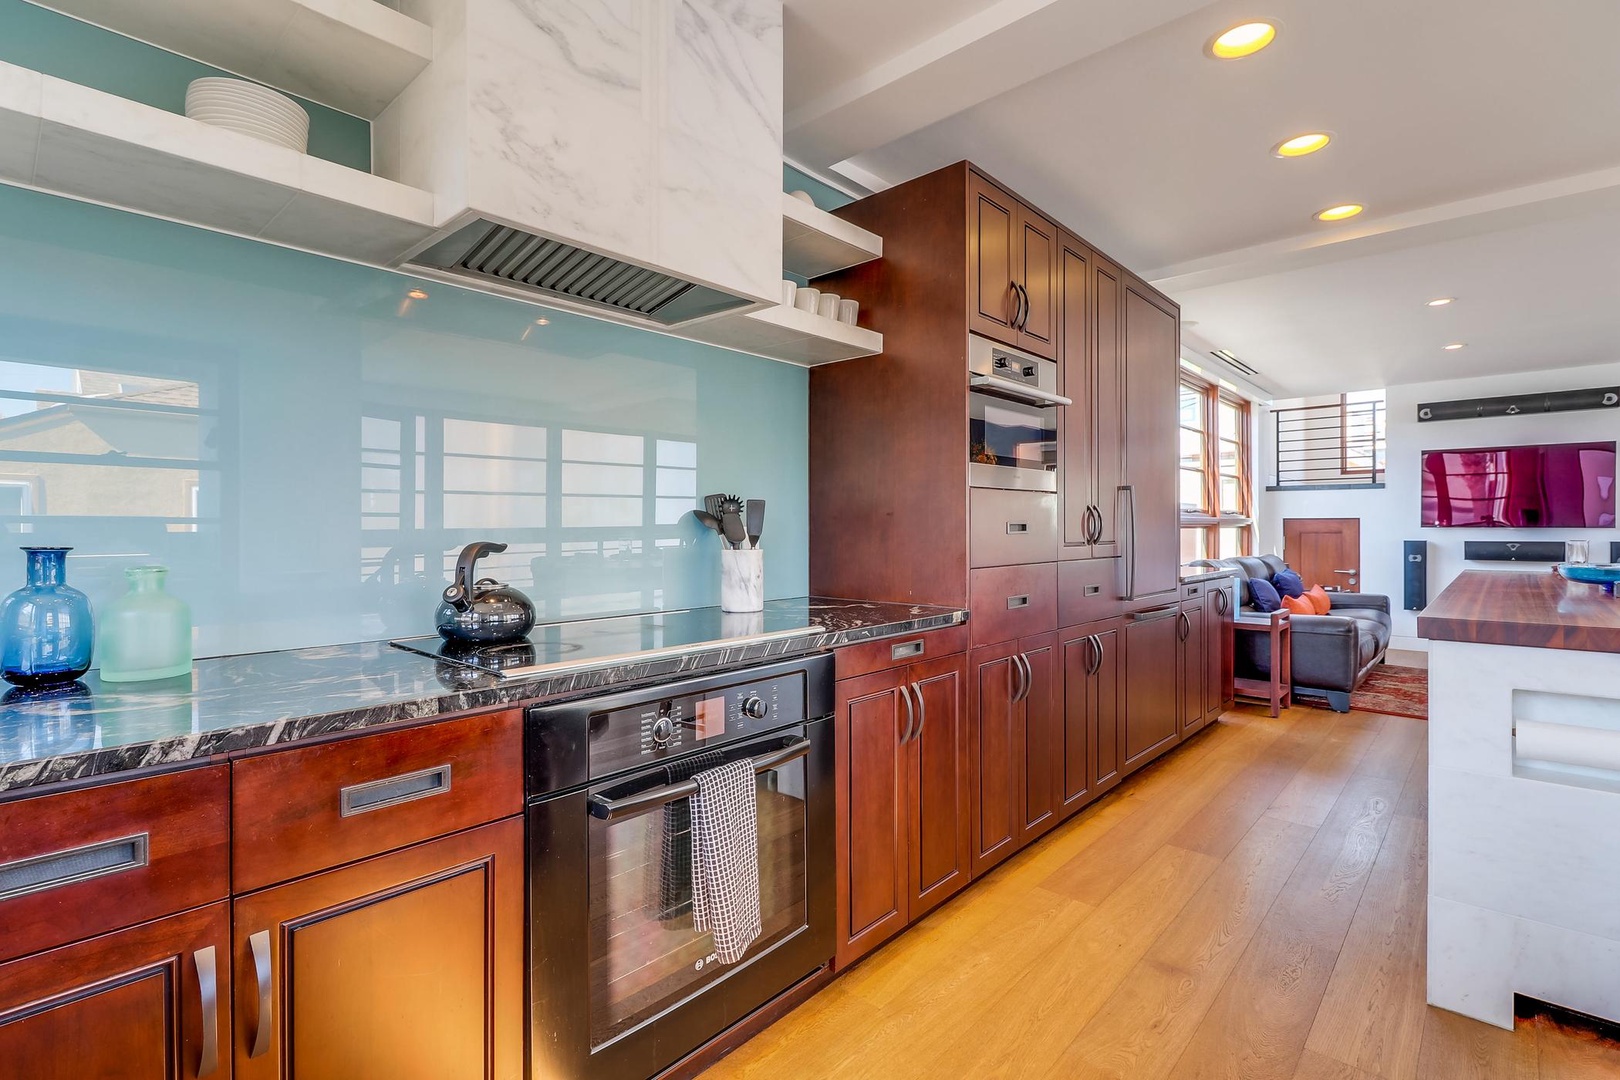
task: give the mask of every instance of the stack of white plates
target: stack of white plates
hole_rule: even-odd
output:
[[[185,102],[185,115],[201,122],[235,131],[300,152],[307,151],[309,120],[307,112],[294,100],[271,89],[243,80],[217,77],[195,79],[188,87]]]

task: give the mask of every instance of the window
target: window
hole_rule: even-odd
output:
[[[1195,371],[1182,368],[1178,405],[1179,445],[1178,480],[1181,527],[1181,557],[1183,562],[1251,554],[1253,541],[1249,402]]]

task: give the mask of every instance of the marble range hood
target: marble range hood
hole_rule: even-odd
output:
[[[383,176],[434,192],[437,232],[402,260],[413,272],[640,325],[671,326],[723,312],[742,312],[775,302],[781,276],[782,0],[402,0],[401,11],[434,27],[434,62],[373,122],[374,166]]]

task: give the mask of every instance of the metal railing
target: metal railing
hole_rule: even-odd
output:
[[[1382,400],[1294,407],[1273,410],[1275,459],[1273,490],[1302,487],[1349,486],[1374,486],[1383,483],[1385,450],[1385,406]]]

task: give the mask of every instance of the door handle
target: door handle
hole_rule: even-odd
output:
[[[1179,621],[1178,634],[1178,640],[1187,641],[1190,636],[1190,619],[1185,612],[1178,612]]]
[[[1006,532],[1010,535],[1016,535],[1027,534],[1029,530],[1029,525],[1025,522],[1006,522]]]
[[[1089,639],[1093,644],[1094,652],[1094,660],[1088,673],[1088,677],[1097,675],[1102,665],[1104,657],[1104,645],[1100,635],[1091,635]]]
[[[198,980],[200,1012],[202,1021],[202,1046],[196,1076],[200,1078],[211,1075],[218,1068],[218,1024],[219,1020],[218,979],[215,947],[211,945],[193,952],[193,961]]]
[[[911,683],[911,692],[915,695],[918,712],[918,722],[914,740],[920,740],[926,725],[926,702],[919,683]]]
[[[1014,310],[1009,320],[1009,327],[1015,330],[1019,328],[1022,315],[1023,298],[1017,282],[1009,281],[1009,288],[1015,305]]]
[[[1021,594],[1006,597],[1006,606],[1008,610],[1014,610],[1023,608],[1029,606],[1030,602],[1030,598],[1029,594]]]
[[[1353,575],[1358,572],[1354,569],[1334,569],[1331,573],[1343,575]]]
[[[1032,312],[1032,307],[1027,287],[1020,283],[1018,287],[1023,298],[1023,313],[1019,328],[1022,330],[1027,329],[1029,318]]]
[[[248,1055],[250,1059],[260,1057],[268,1051],[273,1023],[273,984],[269,930],[260,930],[250,936],[249,941],[257,981],[258,1013]]]
[[[603,795],[590,795],[586,800],[588,813],[599,820],[610,821],[617,817],[662,806],[696,794],[700,788],[695,780],[687,780],[611,800]],[[775,750],[749,758],[756,774],[771,771],[809,754],[812,746],[810,739],[787,737]]]
[[[916,718],[914,706],[909,692],[910,686],[902,684],[899,688],[900,695],[905,705],[906,715],[906,724],[904,734],[900,737],[899,745],[903,746],[909,742],[912,736]]]
[[[1022,654],[1013,654],[1009,659],[1014,675],[1015,682],[1010,704],[1017,704],[1023,701],[1028,691],[1027,675],[1022,660]]]
[[[373,781],[342,787],[339,792],[340,816],[344,818],[450,792],[452,780],[452,764],[447,764]]]
[[[1128,496],[1129,512],[1129,543],[1127,548],[1125,569],[1126,577],[1125,599],[1136,599],[1135,585],[1137,528],[1134,485],[1127,485],[1118,486],[1117,493]]]

